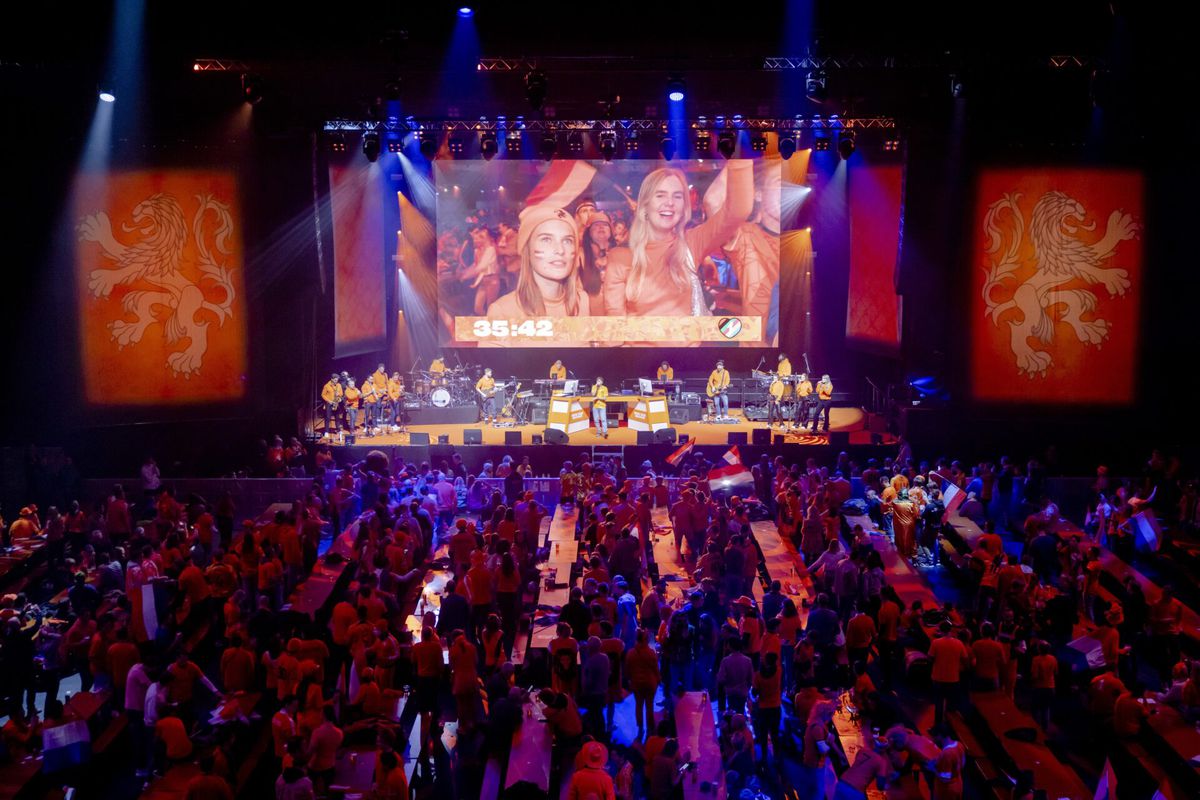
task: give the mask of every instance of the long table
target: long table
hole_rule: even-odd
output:
[[[723,765],[717,740],[715,723],[711,700],[704,692],[687,692],[676,701],[675,712],[677,735],[681,753],[689,753],[689,758],[698,765],[683,778],[683,791],[685,800],[723,800],[726,796]]]
[[[1200,730],[1185,719],[1176,708],[1159,704],[1147,720],[1147,738],[1158,746],[1152,749],[1159,754],[1165,750],[1174,756],[1173,763],[1174,773],[1189,779],[1188,787],[1195,793],[1191,796],[1200,796]]]
[[[549,790],[552,736],[549,726],[545,721],[542,708],[533,696],[525,701],[523,719],[512,735],[512,745],[504,785],[506,789],[521,781],[526,781],[535,785],[545,793]]]
[[[784,595],[793,601],[802,619],[803,623],[807,624],[808,609],[806,601],[811,602],[813,595],[811,578],[806,571],[802,558],[792,543],[781,538],[774,522],[764,520],[751,522],[751,529],[762,553],[764,566],[770,581],[780,581]]]

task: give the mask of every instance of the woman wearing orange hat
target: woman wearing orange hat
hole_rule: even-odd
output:
[[[731,238],[753,209],[754,195],[752,164],[747,160],[731,160],[709,190],[725,191],[726,200],[703,223],[690,228],[692,210],[687,177],[681,170],[668,167],[653,171],[644,179],[639,190],[636,213],[630,229],[628,248],[615,248],[610,254],[603,293],[607,315],[613,316],[703,316],[708,314],[697,266]]]
[[[608,261],[608,253],[612,245],[612,225],[608,214],[602,211],[594,211],[589,217],[582,237],[580,277],[584,291],[588,294],[593,314],[602,315],[604,308],[602,293],[603,283]]]
[[[517,249],[520,266],[516,290],[501,297],[488,308],[488,317],[498,319],[519,319],[528,317],[590,316],[590,306],[587,295],[580,290],[577,271],[578,229],[572,216],[561,209],[548,206],[530,206],[522,212],[517,237]]]

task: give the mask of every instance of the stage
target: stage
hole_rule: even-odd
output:
[[[448,437],[448,444],[462,446],[466,430],[482,430],[482,440],[479,445],[506,445],[506,434],[519,432],[521,445],[531,445],[533,435],[544,435],[545,425],[528,425],[497,427],[474,424],[410,425],[407,433],[391,433],[369,437],[359,434],[355,446],[405,446],[415,444],[438,444],[440,435]],[[729,412],[736,422],[728,423],[685,422],[672,426],[679,437],[687,436],[700,445],[723,445],[729,443],[729,434],[739,433],[745,436],[746,443],[754,442],[754,430],[768,430],[766,422],[753,422],[745,420],[740,409],[733,409]],[[876,434],[879,438],[873,443],[866,412],[858,408],[832,408],[831,430],[835,444],[845,433],[845,444],[892,444],[895,440],[891,434]],[[597,436],[594,428],[574,433],[565,444],[576,446],[606,445],[613,446],[637,446],[637,432],[627,427],[610,427],[608,439]],[[831,444],[830,435],[788,431],[784,436],[784,444],[827,446]],[[414,442],[412,434],[426,434],[429,442]],[[335,438],[319,440],[324,444],[339,445],[345,442]],[[782,434],[776,427],[768,443],[774,444],[774,437]]]

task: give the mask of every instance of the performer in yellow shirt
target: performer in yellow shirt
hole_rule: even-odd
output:
[[[715,416],[719,419],[728,419],[729,404],[727,391],[730,384],[730,375],[725,369],[723,360],[717,360],[715,369],[710,373],[706,388],[707,396],[713,399]]]
[[[492,376],[492,370],[488,367],[481,378],[477,381],[475,388],[480,400],[482,421],[488,424],[492,423],[496,417],[495,398],[495,381]]]
[[[567,376],[567,369],[561,360],[556,360],[549,370],[549,378],[558,381],[565,380]]]
[[[807,375],[802,372],[799,382],[795,387],[796,393],[796,406],[792,427],[800,429],[804,428],[810,420],[811,402],[811,396],[813,392],[813,386]]]
[[[321,396],[324,407],[324,431],[326,436],[331,435],[332,431],[331,424],[337,408],[343,398],[343,391],[338,373],[332,373],[330,380],[322,387]]]
[[[362,393],[356,386],[352,377],[347,383],[344,394],[348,418],[349,433],[353,435],[357,425],[360,402],[362,397]]]
[[[388,383],[388,378],[384,363],[379,363],[376,370],[369,379],[374,387],[377,404],[374,410],[375,414],[374,426],[379,426],[385,424],[384,416],[386,403]]]
[[[769,395],[768,414],[768,422],[770,426],[774,426],[778,422],[781,426],[785,423],[782,407],[782,400],[786,385],[781,376],[776,374],[768,388]]]
[[[663,361],[658,369],[656,379],[659,381],[669,381],[674,380],[674,374],[673,369],[667,361]]]
[[[592,389],[593,400],[592,409],[592,415],[597,434],[608,439],[608,425],[606,408],[608,393],[608,389],[604,384],[603,377],[597,377],[596,382]]]
[[[439,355],[432,360],[428,371],[432,374],[432,384],[435,386],[441,386],[445,384],[445,373],[447,369],[442,355]]]
[[[361,394],[363,413],[364,435],[369,435],[369,431],[376,426],[380,404],[381,395],[370,376],[363,382]]]
[[[778,362],[776,370],[776,374],[782,378],[789,378],[793,374],[791,362],[786,354],[780,353],[778,356]],[[783,397],[786,398],[791,396],[793,392],[790,382],[784,380],[784,392]]]
[[[391,418],[390,422],[393,428],[399,427],[403,431],[402,399],[405,389],[403,379],[399,372],[394,372],[388,382],[387,392],[391,413]]]
[[[825,433],[829,433],[830,425],[829,417],[832,403],[833,386],[829,374],[824,374],[816,387],[816,391],[818,399],[818,410],[813,423],[813,430],[815,434],[823,416],[824,420],[823,428]]]

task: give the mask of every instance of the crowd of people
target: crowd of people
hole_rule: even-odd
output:
[[[903,445],[898,457],[855,463],[845,452],[827,466],[764,455],[752,465],[753,497],[713,494],[699,453],[668,478],[649,461],[629,470],[618,458],[562,465],[558,497],[539,503],[523,480],[534,475],[528,458],[486,463],[473,475],[459,454],[438,464],[391,463],[376,456],[342,470],[326,461],[304,497],[268,519],[237,524],[233,499],[177,498],[148,459],[141,478],[152,486],[135,498],[118,485],[88,514],[75,502],[64,515],[27,506],[5,531],[12,540],[45,539],[56,605],[27,591],[0,598],[0,667],[5,672],[3,754],[12,761],[38,749],[46,731],[73,721],[59,684],[78,676],[80,690],[106,690],[129,724],[135,774],[148,784],[176,764],[197,761],[201,768],[188,797],[230,797],[256,720],[269,718],[276,797],[295,800],[328,794],[340,754],[348,747],[374,747],[376,797],[409,797],[406,761],[445,758],[444,725],[456,721],[451,774],[458,792],[476,792],[488,760],[507,765],[513,731],[531,703],[540,708],[553,738],[551,792],[563,783],[572,798],[674,798],[698,757],[677,739],[676,703],[682,692],[702,692],[716,704],[717,739],[730,795],[795,787],[802,797],[861,798],[870,786],[928,787],[935,798],[962,797],[966,751],[949,724],[970,690],[1001,692],[1027,708],[1050,735],[1074,699],[1119,737],[1136,735],[1153,699],[1200,719],[1200,664],[1181,655],[1181,602],[1170,592],[1146,598],[1134,582],[1120,604],[1098,590],[1101,546],[1123,550],[1133,514],[1153,508],[1181,529],[1194,523],[1195,494],[1173,463],[1155,454],[1141,482],[1121,483],[1099,470],[1085,532],[1070,528],[1048,497],[1041,464],[915,462]],[[943,497],[953,486],[966,500],[951,512],[977,520],[983,533],[966,560],[969,573],[954,601],[905,601],[883,564],[888,547],[907,557],[936,555],[948,519]],[[526,651],[538,584],[539,532],[557,505],[579,510],[577,579],[564,606],[547,610],[556,632],[542,660]],[[772,519],[782,539],[794,544],[808,597],[799,604],[765,574],[753,524]],[[316,619],[295,613],[288,604],[328,547],[352,567]],[[1101,646],[1103,667],[1079,684],[1059,656],[1081,619]],[[651,543],[667,535],[689,578],[685,586],[659,577]],[[867,744],[849,764],[832,721],[838,713],[852,715]],[[435,604],[421,588],[431,563],[449,574]],[[910,716],[914,700],[933,704],[932,726]],[[406,751],[405,719],[419,726],[419,752]],[[846,517],[868,516],[883,536],[846,524]],[[1026,774],[1017,797],[1038,796]],[[624,703],[632,707],[633,726],[620,724]],[[408,715],[394,714],[407,695]]]

